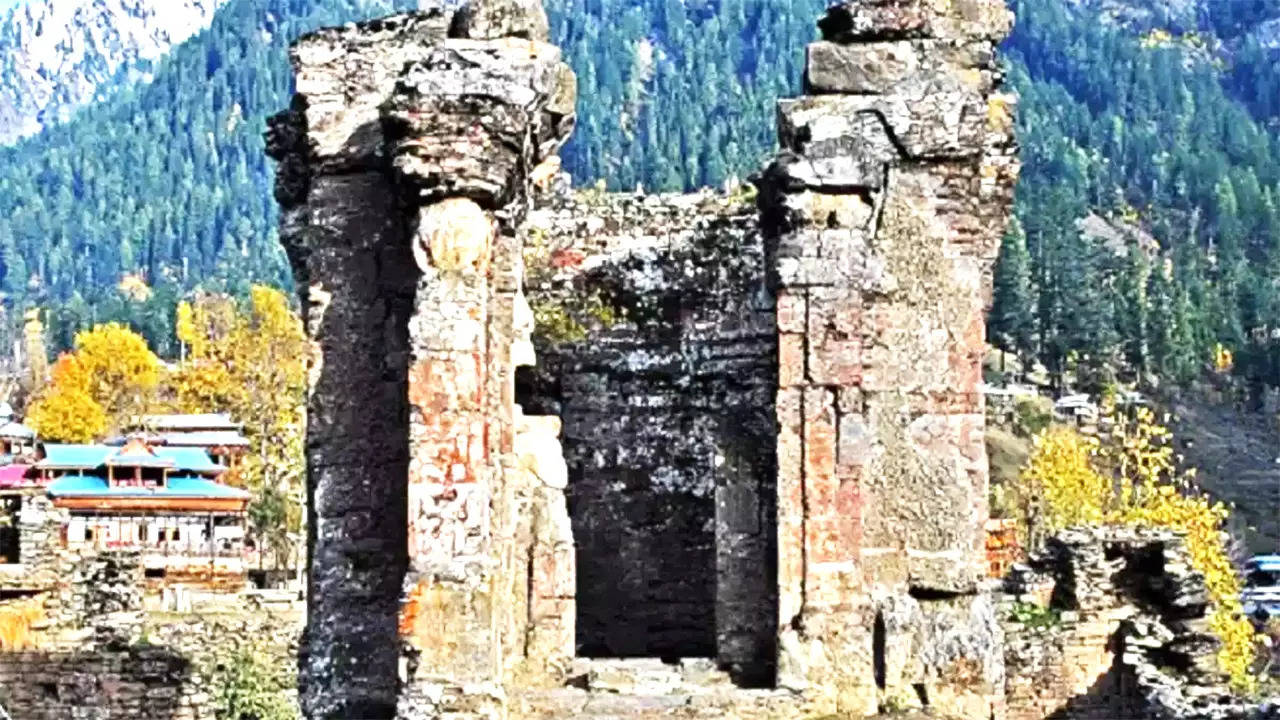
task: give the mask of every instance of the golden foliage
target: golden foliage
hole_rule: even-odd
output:
[[[307,377],[306,360],[309,350],[302,324],[282,291],[263,286],[253,286],[247,307],[241,307],[231,296],[205,294],[178,307],[177,334],[186,349],[184,362],[172,380],[178,405],[183,412],[226,412],[244,425],[245,436],[251,441],[250,451],[228,482],[245,486],[254,493],[256,510],[250,514],[256,531],[277,533],[272,546],[286,545],[285,534],[301,529],[301,507],[294,498],[299,494],[303,479],[304,402]]]
[[[24,379],[26,389],[30,392],[34,392],[46,383],[49,369],[48,360],[48,354],[44,334],[44,326],[40,318],[40,311],[36,309],[30,309],[24,314],[23,337],[23,346],[27,356],[28,373]]]
[[[1034,449],[1022,476],[1023,481],[1040,491],[1029,497],[1040,499],[1039,507],[1034,506],[1030,517],[1053,530],[1080,524],[1094,524],[1103,522],[1112,503],[1112,489],[1109,480],[1094,470],[1089,458],[1096,450],[1097,441],[1068,428],[1051,428],[1040,433],[1034,440]]]
[[[1227,553],[1223,528],[1229,510],[1197,492],[1193,471],[1180,471],[1169,440],[1172,433],[1156,421],[1151,411],[1141,407],[1131,416],[1125,416],[1107,404],[1105,427],[1111,427],[1100,439],[1087,438],[1073,429],[1050,428],[1037,435],[1035,449],[1020,478],[1018,493],[1023,498],[1043,498],[1041,506],[1029,499],[1022,514],[1033,540],[1074,524],[1115,523],[1172,529],[1184,534],[1192,565],[1204,575],[1212,606],[1210,626],[1222,643],[1217,659],[1220,668],[1239,690],[1251,690],[1257,683],[1250,670],[1258,642],[1251,624],[1244,618],[1240,600],[1241,582]]]
[[[120,324],[110,323],[79,332],[75,338],[75,350],[61,355],[50,373],[49,381],[39,388],[28,410],[27,422],[43,439],[74,443],[85,443],[100,439],[107,431],[118,431],[130,425],[136,416],[146,412],[153,406],[162,377],[162,366],[140,335]]]
[[[124,296],[135,302],[145,302],[154,294],[152,289],[146,282],[142,276],[136,273],[126,273],[122,277],[117,286],[117,290]]]
[[[151,410],[162,378],[162,365],[141,335],[120,323],[107,323],[78,333],[75,337],[75,356],[88,375],[90,394],[103,408],[107,415],[109,429],[118,431],[132,424],[135,418]]]
[[[28,409],[27,422],[44,440],[72,443],[87,443],[99,438],[106,430],[107,418],[102,406],[93,397],[90,391],[90,375],[75,353],[63,353],[52,368],[50,382],[40,389]]]
[[[0,650],[7,651],[21,650],[37,646],[36,639],[31,627],[44,617],[42,597],[37,597],[0,604]]]
[[[1214,367],[1216,372],[1223,374],[1230,372],[1234,366],[1234,357],[1232,352],[1220,343],[1215,346],[1214,353]]]

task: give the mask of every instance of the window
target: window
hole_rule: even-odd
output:
[[[1255,570],[1248,574],[1246,581],[1247,587],[1272,587],[1280,585],[1280,572],[1275,571]]]

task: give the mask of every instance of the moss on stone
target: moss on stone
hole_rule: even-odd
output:
[[[585,341],[592,328],[613,328],[626,313],[618,308],[600,290],[587,290],[575,293],[548,293],[530,292],[526,293],[534,318],[534,337],[546,343],[555,344]],[[553,286],[562,281],[557,279],[557,268],[553,259],[557,253],[545,228],[532,227],[527,229],[522,249],[525,272],[525,287],[533,289]]]

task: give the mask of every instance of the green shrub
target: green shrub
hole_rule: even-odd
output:
[[[293,685],[292,668],[275,668],[266,658],[263,653],[253,646],[245,645],[236,648],[227,656],[219,660],[213,669],[211,681],[217,720],[299,720],[301,716],[289,691]]]
[[[1033,395],[1026,395],[1017,397],[1014,404],[1014,423],[1016,432],[1025,437],[1031,437],[1035,436],[1044,430],[1053,422],[1053,408],[1052,401],[1044,397]]]
[[[1034,628],[1044,628],[1056,626],[1060,623],[1061,619],[1059,612],[1055,610],[1030,603],[1019,603],[1014,604],[1009,614],[1009,618],[1013,621]]]

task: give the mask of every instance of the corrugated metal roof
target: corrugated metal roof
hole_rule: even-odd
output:
[[[232,430],[212,430],[210,431],[173,432],[161,433],[159,438],[167,446],[214,447],[218,446],[247,447],[250,441],[239,432]]]
[[[34,439],[36,435],[35,431],[22,423],[14,422],[8,422],[0,426],[0,437],[27,439]]]
[[[43,447],[45,457],[36,464],[38,468],[95,468],[103,465],[107,457],[119,449],[110,446],[98,445],[56,444],[46,443]]]
[[[31,466],[15,464],[0,467],[0,488],[28,487],[38,484],[36,479],[26,477]]]
[[[143,427],[160,432],[167,431],[196,430],[239,430],[241,426],[230,418],[229,414],[223,413],[201,413],[197,414],[180,414],[148,415],[141,418],[140,423]]]
[[[163,497],[248,499],[249,492],[218,483],[208,479],[188,476],[169,477],[166,487],[153,488],[109,486],[104,478],[90,475],[68,475],[54,481],[48,486],[47,493],[53,497]]]
[[[211,459],[207,452],[201,448],[195,447],[155,447],[157,456],[170,459],[175,463],[176,469],[194,472],[220,472],[226,470],[227,468]]]

